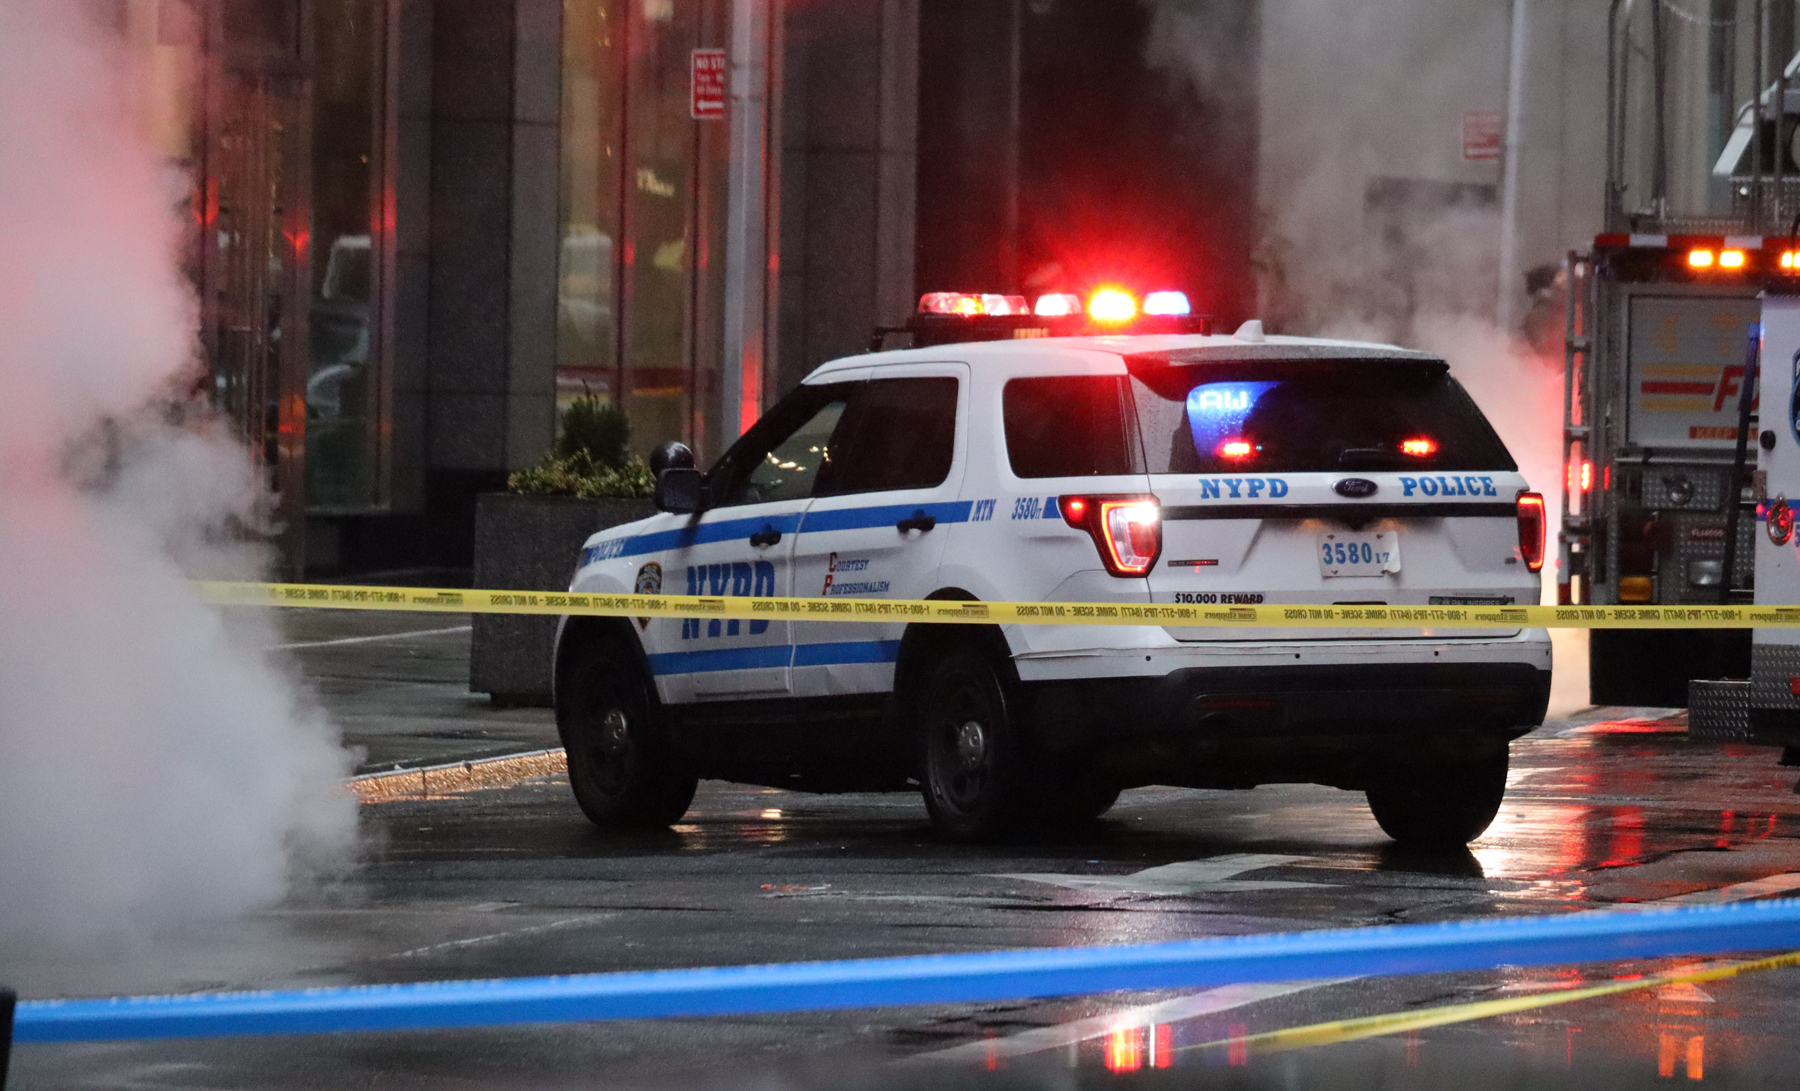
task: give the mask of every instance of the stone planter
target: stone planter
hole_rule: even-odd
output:
[[[491,493],[477,499],[474,550],[473,587],[487,589],[553,591],[567,590],[581,546],[594,531],[642,519],[656,512],[649,499],[599,499]],[[557,618],[546,616],[474,615],[470,667],[470,691],[487,693],[498,704],[548,706],[552,698],[551,661]]]

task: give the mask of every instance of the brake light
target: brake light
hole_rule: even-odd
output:
[[[1191,307],[1188,299],[1184,293],[1179,291],[1166,290],[1152,292],[1145,296],[1142,310],[1146,315],[1157,316],[1188,316],[1191,312]]]
[[[1744,267],[1747,258],[1743,250],[1730,249],[1722,251],[1719,256],[1719,264],[1721,268],[1734,269],[1740,269]]]
[[[1138,310],[1137,301],[1128,293],[1118,288],[1101,288],[1088,301],[1088,314],[1094,321],[1104,323],[1125,323],[1136,317]]]
[[[1059,499],[1061,514],[1069,526],[1087,531],[1093,539],[1108,572],[1118,577],[1143,577],[1152,569],[1161,549],[1160,509],[1153,497],[1096,497],[1066,496]]]
[[[1416,437],[1403,440],[1401,444],[1401,449],[1404,454],[1412,457],[1425,458],[1434,455],[1438,450],[1438,444],[1433,440],[1427,437]]]
[[[1543,565],[1545,553],[1546,511],[1542,495],[1530,492],[1521,492],[1517,499],[1517,511],[1519,546],[1521,555],[1529,571],[1540,572]]]
[[[1255,447],[1245,439],[1229,439],[1220,443],[1216,449],[1216,453],[1220,458],[1231,461],[1239,461],[1252,457],[1255,453]]]
[[[1779,259],[1780,268],[1785,271],[1800,271],[1800,252],[1790,251],[1782,252]]]
[[[1714,253],[1709,249],[1696,249],[1688,251],[1687,264],[1693,268],[1710,268],[1714,263]]]
[[[1082,309],[1080,298],[1072,293],[1053,293],[1040,296],[1036,302],[1034,313],[1040,317],[1065,317],[1079,315]]]

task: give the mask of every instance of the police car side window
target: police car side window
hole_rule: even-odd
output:
[[[841,442],[848,409],[862,383],[840,383],[800,387],[770,410],[720,461],[709,476],[715,505],[721,507],[804,499],[815,494],[820,478],[832,476],[835,446]]]
[[[1140,460],[1128,426],[1122,376],[1082,375],[1010,379],[1003,391],[1003,415],[1009,461],[1015,477],[1038,478],[1119,475],[1141,472]]]
[[[954,458],[958,380],[952,377],[910,377],[868,380],[859,393],[846,419],[846,439],[834,447],[832,473],[820,482],[819,496],[937,487],[947,479]]]

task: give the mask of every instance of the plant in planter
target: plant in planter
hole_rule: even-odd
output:
[[[623,412],[590,395],[577,400],[564,411],[558,443],[537,465],[509,477],[510,492],[482,495],[477,501],[474,570],[474,586],[492,589],[566,591],[582,544],[593,532],[653,515],[654,479],[646,462],[627,448],[631,428]],[[550,663],[556,626],[555,617],[478,615],[474,619],[469,678],[472,691],[489,693],[497,704],[548,705],[551,700]]]
[[[563,414],[561,433],[554,449],[534,467],[509,476],[508,485],[513,492],[525,495],[573,496],[583,498],[650,498],[654,489],[654,479],[644,459],[627,449],[631,429],[625,413],[589,394],[574,401]]]

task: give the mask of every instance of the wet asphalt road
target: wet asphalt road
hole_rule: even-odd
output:
[[[153,949],[0,953],[7,979],[28,996],[411,981],[1161,940],[1269,931],[1556,912],[1662,900],[1732,900],[1800,886],[1800,801],[1773,751],[1690,742],[1680,720],[1651,711],[1609,709],[1554,722],[1515,745],[1509,798],[1493,828],[1466,853],[1419,855],[1395,850],[1354,794],[1313,786],[1271,786],[1248,792],[1138,789],[1093,827],[1061,839],[972,848],[935,842],[916,795],[810,796],[707,782],[682,825],[654,836],[604,837],[582,819],[559,776],[459,795],[365,806],[366,856],[344,880],[245,921],[163,938]],[[1499,1088],[1800,1085],[1800,969],[1649,990],[1288,1054],[1198,1044],[1327,1020],[1558,990],[1671,967],[1649,962],[1226,990],[780,1016],[209,1042],[19,1047],[10,1088],[1153,1087]],[[462,690],[468,638],[452,618],[296,614],[287,619],[291,655],[373,769],[553,746],[547,711],[494,709]]]

